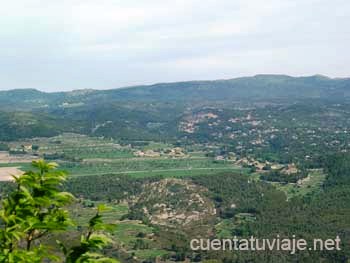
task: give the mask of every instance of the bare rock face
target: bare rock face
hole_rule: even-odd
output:
[[[191,183],[190,181],[177,179],[165,179],[160,181],[148,184],[144,188],[142,192],[134,201],[134,209],[140,209],[145,217],[149,219],[152,224],[168,226],[169,227],[175,227],[179,225],[185,226],[189,226],[193,223],[205,220],[216,214],[213,202],[206,195],[208,190],[201,186]]]

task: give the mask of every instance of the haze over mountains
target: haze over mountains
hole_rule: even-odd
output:
[[[0,98],[1,108],[8,108],[12,109],[14,103],[16,103],[16,109],[26,109],[48,107],[74,107],[81,106],[86,103],[98,103],[102,102],[106,103],[116,101],[195,101],[227,101],[248,100],[281,99],[298,99],[319,98],[323,99],[336,98],[346,98],[350,96],[350,78],[338,78],[334,79],[319,75],[303,77],[293,77],[285,75],[257,75],[252,77],[246,77],[224,80],[179,82],[169,83],[162,83],[145,86],[137,86],[108,90],[77,90],[69,92],[61,92],[47,93],[32,89],[25,89],[4,91],[0,91]]]

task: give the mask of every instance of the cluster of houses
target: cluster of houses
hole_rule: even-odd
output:
[[[186,155],[181,147],[175,147],[173,148],[167,149],[159,151],[151,150],[141,151],[143,150],[138,150],[133,153],[135,157],[148,157],[148,158],[164,156],[173,157],[177,157],[175,158],[181,157],[185,157]]]
[[[294,163],[288,164],[287,165],[281,164],[272,163],[268,161],[261,162],[252,158],[249,158],[245,157],[236,161],[236,164],[244,166],[254,167],[257,171],[275,170],[279,170],[281,173],[289,175],[298,173],[298,169]]]
[[[207,113],[199,113],[187,118],[185,122],[181,122],[180,125],[179,129],[187,133],[194,133],[196,129],[196,124],[197,124],[210,119],[217,119],[218,117],[219,116],[213,113],[209,112]],[[209,124],[210,126],[213,124]]]

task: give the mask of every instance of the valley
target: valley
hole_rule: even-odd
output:
[[[288,262],[292,260],[302,262],[345,262],[349,259],[350,217],[350,182],[349,178],[350,118],[349,80],[315,76],[300,78],[276,75],[260,75],[253,77],[219,81],[171,83],[102,91],[87,90],[63,93],[45,93],[33,90],[0,91],[0,197],[5,196],[14,189],[10,174],[18,176],[31,169],[31,160],[42,160],[59,163],[59,169],[69,172],[69,180],[61,187],[76,196],[76,202],[67,207],[75,222],[64,237],[59,233],[42,241],[49,242],[58,254],[55,237],[69,241],[72,247],[99,205],[105,203],[110,208],[103,213],[103,218],[112,228],[105,232],[114,242],[102,252],[124,262]],[[278,251],[235,253],[224,252],[219,255],[213,251],[190,251],[189,240],[193,238],[225,238],[257,236],[267,238],[277,234],[285,237],[296,235],[308,239],[340,235],[343,241],[343,250],[332,253],[300,251],[294,256]],[[12,103],[19,105],[16,109],[11,108]]]

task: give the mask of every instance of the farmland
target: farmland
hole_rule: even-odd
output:
[[[204,109],[183,118],[187,121],[187,139],[174,141],[136,140],[126,141],[111,137],[93,136],[75,133],[64,133],[51,137],[38,137],[2,142],[3,148],[0,163],[3,181],[10,180],[9,173],[16,174],[31,169],[29,161],[35,159],[57,162],[61,170],[68,171],[70,178],[63,188],[77,196],[77,202],[68,207],[70,213],[75,222],[75,226],[71,227],[68,235],[60,238],[69,241],[72,245],[84,230],[99,203],[106,203],[111,208],[103,214],[105,223],[113,225],[109,232],[114,244],[105,253],[116,256],[127,262],[153,262],[157,257],[176,261],[191,257],[212,258],[210,254],[191,255],[187,245],[189,237],[193,235],[203,237],[211,235],[221,238],[231,238],[235,236],[247,236],[255,229],[268,231],[273,221],[265,222],[272,214],[279,218],[278,211],[282,210],[290,214],[289,206],[306,198],[322,196],[324,185],[327,181],[327,175],[317,158],[319,151],[313,152],[313,157],[305,157],[314,145],[331,152],[340,148],[347,149],[346,140],[347,133],[340,133],[339,127],[330,131],[326,129],[318,131],[329,135],[328,141],[320,141],[314,130],[303,121],[298,132],[298,140],[289,137],[289,131],[284,128],[284,116],[275,116],[274,128],[269,127],[272,111],[266,109],[256,110],[229,110],[225,111]],[[3,183],[5,193],[11,189],[11,183]],[[258,227],[264,222],[265,227]],[[307,148],[305,141],[310,144]]]
[[[348,80],[317,77],[295,78],[283,76],[257,76],[229,81],[165,84],[119,90],[50,94],[39,92],[17,91],[29,99],[17,102],[18,109],[14,110],[10,107],[17,100],[11,91],[0,94],[0,198],[5,197],[15,189],[9,175],[34,169],[29,162],[40,159],[59,164],[59,169],[69,173],[69,178],[60,188],[75,195],[75,201],[66,208],[76,224],[68,227],[68,234],[56,233],[45,240],[58,252],[54,236],[75,246],[99,204],[105,204],[111,208],[103,213],[103,220],[109,225],[105,232],[114,242],[102,252],[123,262],[204,262],[212,260],[224,262],[347,262],[350,257],[349,201],[350,103],[347,90]],[[339,234],[343,242],[343,250],[330,253],[323,251],[301,251],[297,255],[282,254],[278,251],[239,253],[194,252],[189,249],[190,238],[224,238],[257,236],[263,238],[274,238],[277,234],[284,237],[298,236],[310,240],[321,237],[326,239]]]
[[[201,152],[187,153],[180,156],[175,156],[162,152],[171,150],[172,145],[151,142],[142,147],[122,146],[112,141],[99,138],[89,137],[76,134],[65,134],[60,136],[47,139],[43,138],[26,141],[14,142],[8,144],[15,149],[20,149],[22,145],[36,145],[37,151],[30,150],[30,153],[45,159],[55,161],[59,163],[61,169],[66,170],[73,176],[99,175],[108,174],[125,174],[136,177],[150,176],[154,175],[169,176],[181,176],[201,174],[210,174],[222,171],[246,171],[232,161],[218,160],[205,156],[205,152]],[[141,151],[158,153],[155,157],[151,156],[138,157],[133,153]],[[16,165],[23,168],[28,167],[28,163],[16,163]],[[25,156],[29,153],[24,153],[20,156]]]

